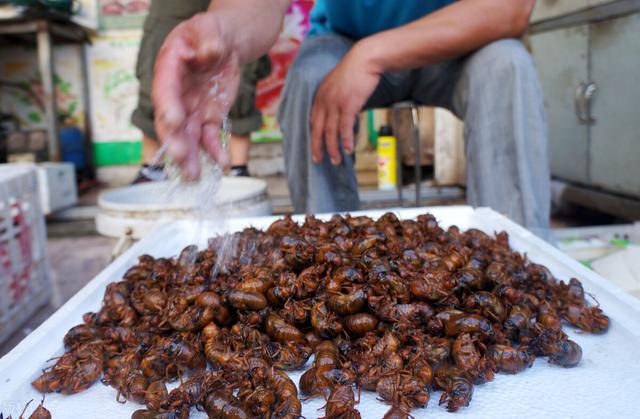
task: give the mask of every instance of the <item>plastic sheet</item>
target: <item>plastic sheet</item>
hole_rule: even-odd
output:
[[[394,211],[402,218],[412,218],[423,212],[432,212],[444,226],[455,224],[464,229],[475,227],[489,233],[504,230],[509,233],[512,247],[527,254],[530,260],[546,265],[559,279],[579,278],[587,291],[596,297],[606,314],[611,317],[611,327],[605,335],[586,335],[567,327],[568,335],[581,345],[584,353],[582,361],[576,368],[566,369],[546,363],[546,359],[538,359],[531,368],[518,375],[497,375],[494,381],[475,388],[470,406],[452,414],[437,404],[440,393],[433,393],[427,408],[410,412],[417,418],[439,417],[452,419],[485,417],[498,418],[618,417],[623,418],[638,417],[640,379],[640,302],[607,281],[504,217],[488,209],[474,210],[468,207],[437,207]],[[156,256],[174,256],[193,239],[197,223],[181,221],[163,227],[140,242],[102,272],[50,318],[0,361],[0,411],[17,417],[27,401],[42,398],[29,384],[37,376],[48,359],[63,353],[62,339],[67,330],[80,322],[83,312],[99,310],[106,284],[119,280],[140,254],[146,253]],[[131,402],[117,404],[115,389],[96,383],[88,391],[72,396],[52,394],[46,396],[45,405],[52,413],[54,418],[125,418],[141,406]],[[363,418],[381,418],[389,407],[376,400],[375,393],[363,392],[358,407]],[[233,231],[249,226],[266,228],[276,217],[230,220],[227,227]],[[303,415],[308,418],[322,417],[323,399],[314,399],[303,403]],[[207,226],[207,235],[202,235],[202,246],[206,237],[215,234],[214,226]],[[362,213],[374,217],[382,215],[384,211],[370,211]],[[207,417],[194,409],[191,417]],[[302,372],[291,375],[296,383]]]

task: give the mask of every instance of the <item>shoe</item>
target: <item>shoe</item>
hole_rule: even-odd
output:
[[[162,181],[167,179],[167,175],[164,171],[164,165],[150,165],[144,164],[137,174],[135,178],[131,183],[133,185],[143,183],[151,182]]]
[[[239,165],[237,166],[232,166],[229,171],[228,176],[233,177],[250,177],[250,175],[248,171],[247,165]]]

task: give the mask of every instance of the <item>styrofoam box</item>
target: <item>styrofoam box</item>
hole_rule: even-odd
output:
[[[639,416],[640,398],[640,302],[516,224],[488,209],[473,210],[469,207],[438,207],[395,211],[401,218],[413,218],[422,213],[432,212],[444,227],[455,224],[464,229],[475,227],[489,233],[505,230],[509,233],[512,247],[527,254],[531,261],[544,264],[559,278],[565,280],[574,276],[582,281],[586,290],[594,295],[611,319],[610,329],[603,335],[589,335],[567,328],[568,335],[580,344],[584,353],[581,363],[576,368],[566,369],[550,364],[543,358],[537,359],[533,367],[517,375],[498,374],[494,381],[476,387],[470,406],[454,414],[447,412],[437,404],[440,393],[433,393],[427,409],[414,409],[411,414],[419,418],[591,418],[630,418]],[[103,271],[57,312],[0,361],[0,410],[17,415],[28,400],[42,398],[29,384],[39,373],[48,360],[63,353],[62,339],[67,330],[81,322],[82,313],[99,310],[106,284],[120,279],[128,267],[135,263],[139,255],[146,253],[157,257],[176,255],[185,246],[192,243],[205,244],[206,238],[221,230],[220,222],[204,223],[181,221],[160,228],[138,243]],[[47,395],[45,403],[55,418],[125,418],[142,406],[131,402],[123,404],[116,402],[116,391],[97,382],[87,391],[71,396],[55,394]],[[363,391],[357,407],[364,418],[381,418],[389,407],[376,400],[376,394]],[[230,220],[224,226],[227,231],[236,231],[249,226],[265,229],[276,217]],[[322,417],[324,400],[318,398],[303,402],[303,415],[307,418]],[[363,214],[378,218],[384,211],[371,211]],[[205,417],[204,413],[192,409],[192,417]],[[292,372],[291,377],[297,382],[302,372]]]
[[[33,166],[13,165],[1,165],[0,170],[0,343],[14,332],[41,306],[48,301],[50,290],[48,262],[46,247],[46,234],[43,215],[40,207],[37,174]],[[4,388],[0,383],[0,390]]]
[[[77,203],[78,198],[75,171],[75,166],[71,163],[41,163],[37,165],[41,201],[44,214],[47,215],[56,211],[73,206]]]

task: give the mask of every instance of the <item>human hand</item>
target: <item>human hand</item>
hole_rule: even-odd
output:
[[[317,90],[312,107],[311,118],[311,143],[312,159],[315,164],[322,161],[325,147],[333,165],[339,165],[342,159],[339,147],[340,140],[346,154],[352,154],[354,150],[354,129],[356,117],[379,83],[381,72],[377,70],[368,62],[365,50],[357,43],[337,66],[328,74]]]
[[[203,149],[214,160],[223,166],[227,165],[228,159],[220,140],[220,131],[223,120],[235,100],[240,80],[240,69],[238,57],[234,53],[232,35],[225,33],[224,24],[212,13],[201,13],[177,26],[167,37],[159,53],[156,61],[152,91],[152,97],[155,109],[155,126],[160,140],[167,145],[168,154],[182,170],[183,177],[188,180],[198,179],[200,172],[199,150]]]

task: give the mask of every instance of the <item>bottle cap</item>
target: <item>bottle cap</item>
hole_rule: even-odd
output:
[[[392,136],[393,134],[391,127],[388,125],[384,125],[380,127],[378,135],[381,136]]]

